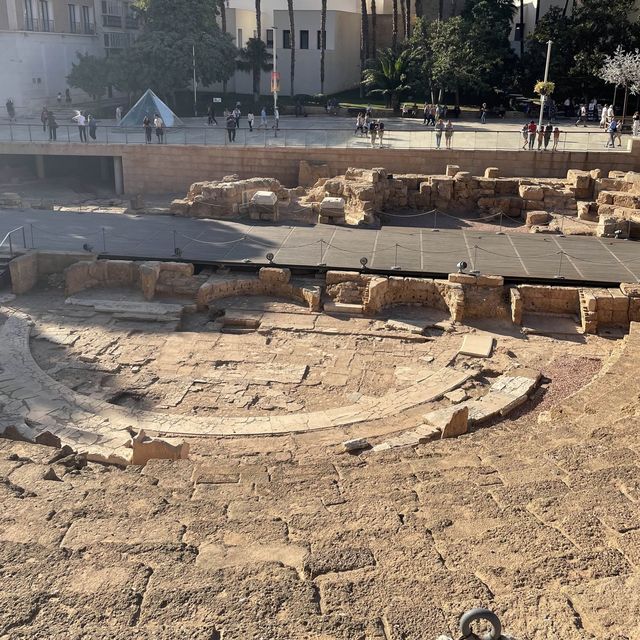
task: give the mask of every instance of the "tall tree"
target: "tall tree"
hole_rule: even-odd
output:
[[[405,36],[406,39],[406,3],[411,1],[409,0],[400,0],[401,16],[402,28],[402,32]]]
[[[262,39],[261,22],[261,0],[255,0],[256,24],[257,38],[261,40]]]
[[[250,38],[247,42],[245,47],[240,49],[238,59],[236,64],[238,69],[252,74],[252,84],[254,103],[257,105],[259,101],[261,73],[263,71],[270,71],[273,69],[272,56],[268,51],[265,42],[258,38]]]
[[[525,41],[524,30],[525,26],[524,15],[524,0],[520,0],[519,6],[520,12],[520,55],[521,61],[524,57],[525,45]],[[537,0],[536,13],[536,26],[538,22],[538,9],[540,0]]]
[[[321,54],[320,80],[321,82],[321,94],[324,94],[325,72],[326,43],[326,31],[327,9],[327,0],[321,0]]]
[[[408,79],[412,60],[414,53],[411,49],[405,49],[398,54],[391,49],[385,49],[380,51],[375,65],[365,70],[362,83],[370,94],[378,94],[384,96],[388,106],[392,107],[395,112],[399,111],[401,95],[411,89]]]
[[[398,38],[398,0],[393,0],[392,9],[392,48],[395,52],[397,50]]]
[[[99,102],[102,97],[106,92],[110,79],[109,58],[101,58],[88,54],[76,53],[78,62],[72,62],[72,67],[71,71],[66,78],[69,86],[81,89],[95,100]]]
[[[221,29],[223,33],[227,33],[226,7],[226,0],[218,0],[218,8],[220,13],[221,19]]]
[[[372,38],[372,46],[371,44],[372,52],[372,56],[375,60],[377,53],[377,21],[376,0],[371,0],[371,16]]]
[[[290,66],[291,82],[291,96],[295,96],[295,61],[296,39],[294,16],[294,9],[293,0],[287,0],[290,29],[290,46],[291,62]]]
[[[406,18],[404,30],[405,34],[405,39],[409,39],[411,32],[411,0],[406,0]]]

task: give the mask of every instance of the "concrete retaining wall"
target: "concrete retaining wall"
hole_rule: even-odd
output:
[[[125,192],[185,192],[193,182],[218,179],[230,174],[238,174],[241,178],[271,177],[290,187],[297,186],[300,159],[327,164],[330,175],[342,175],[350,167],[370,168],[383,166],[392,173],[444,174],[447,164],[459,165],[462,170],[481,176],[486,167],[497,167],[503,177],[565,177],[569,169],[589,169],[599,168],[606,173],[613,170],[636,171],[640,169],[640,140],[633,140],[631,152],[617,153],[604,151],[586,152],[534,153],[521,151],[487,150],[482,151],[417,149],[354,149],[332,148],[324,149],[240,147],[222,147],[187,145],[144,145],[59,143],[54,145],[44,143],[0,142],[0,154],[37,155],[104,156],[121,157]]]

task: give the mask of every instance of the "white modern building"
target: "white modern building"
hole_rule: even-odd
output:
[[[57,105],[57,93],[62,93],[65,105],[66,78],[79,53],[103,56],[113,50],[127,46],[139,29],[138,21],[131,11],[130,3],[119,0],[0,0],[0,101],[3,106],[8,97],[14,101],[18,114],[38,112],[44,104]],[[73,102],[86,100],[87,96],[82,91],[70,89],[70,96]]]

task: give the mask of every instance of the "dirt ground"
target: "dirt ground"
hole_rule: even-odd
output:
[[[425,367],[473,368],[480,383],[518,364],[540,370],[546,379],[534,399],[509,416],[459,438],[379,453],[343,454],[336,445],[346,437],[343,429],[274,437],[192,439],[190,461],[151,461],[144,468],[54,463],[52,448],[0,440],[0,638],[260,640],[428,640],[456,632],[458,616],[474,606],[487,606],[500,614],[506,634],[519,640],[630,640],[640,638],[640,566],[637,417],[638,413],[637,355],[640,338],[634,331],[624,340],[605,336],[525,335],[508,326],[494,323],[429,329],[426,336],[395,337],[383,318],[344,320],[304,313],[294,305],[258,299],[225,301],[225,313],[272,313],[270,334],[212,332],[209,317],[190,316],[182,332],[66,309],[56,286],[19,298],[19,305],[36,320],[31,347],[39,366],[68,386],[104,400],[177,414],[260,415],[340,407],[358,394],[382,395],[410,384]],[[456,355],[464,334],[489,332],[497,338],[494,352],[487,361]],[[375,436],[380,425],[351,428],[349,436]],[[281,377],[264,383],[265,367]],[[184,333],[179,349],[170,343]]]

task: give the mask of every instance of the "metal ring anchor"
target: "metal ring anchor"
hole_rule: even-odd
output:
[[[479,640],[499,640],[502,634],[502,627],[498,616],[490,610],[482,608],[475,608],[462,615],[459,622],[460,632],[463,639],[474,638],[479,638]],[[475,635],[471,630],[471,624],[479,620],[484,620],[490,623],[494,627],[492,631],[480,637]]]

